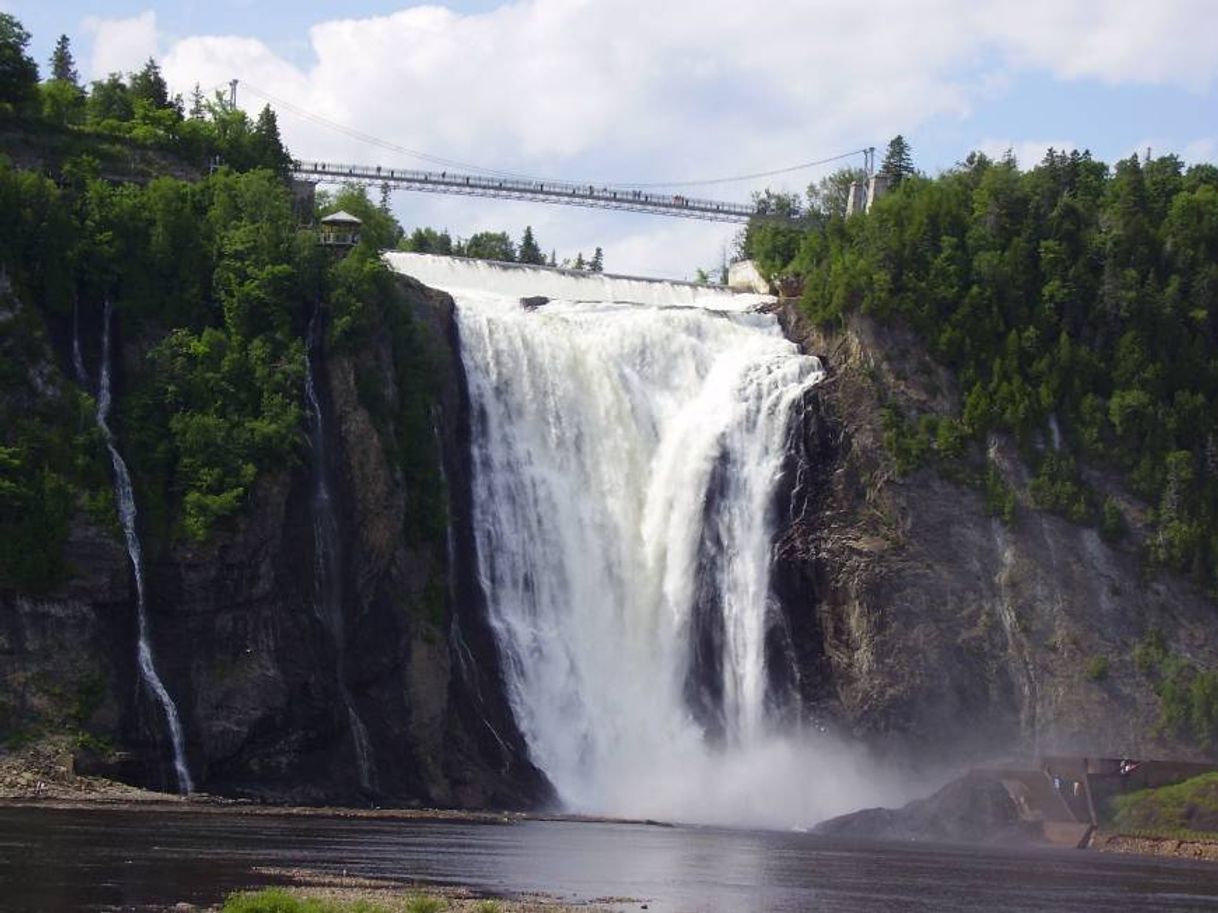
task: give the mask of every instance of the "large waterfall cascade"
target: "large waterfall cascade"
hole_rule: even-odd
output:
[[[800,825],[849,809],[864,789],[876,795],[863,764],[819,732],[806,732],[768,687],[767,640],[785,618],[770,593],[769,578],[777,496],[795,405],[822,374],[820,364],[783,337],[775,317],[754,310],[764,297],[735,295],[727,290],[391,252],[391,267],[454,295],[471,404],[474,522],[481,581],[501,653],[508,696],[533,760],[548,775],[566,806],[579,811],[739,824]],[[691,688],[714,694],[716,725],[710,725],[691,697]],[[696,643],[708,629],[714,656],[695,663]]]
[[[103,436],[113,468],[115,497],[136,587],[137,629],[138,633],[137,662],[141,680],[164,713],[172,745],[174,766],[179,790],[184,794],[194,791],[186,757],[184,733],[176,705],[158,674],[151,644],[141,545],[138,534],[136,506],[130,474],[118,448],[116,439],[107,421],[112,403],[111,376],[111,340],[112,308],[108,301],[105,307],[101,362],[97,402],[96,423]],[[74,365],[80,374],[84,373],[74,318]]]
[[[318,306],[309,323],[305,363],[308,430],[312,456],[313,488],[311,503],[314,545],[314,611],[335,647],[337,681],[351,736],[361,785],[366,792],[374,792],[378,788],[372,750],[366,727],[357,711],[345,679],[345,621],[343,611],[339,532],[329,476],[324,415],[315,378],[315,362],[319,361],[323,332],[322,312]]]

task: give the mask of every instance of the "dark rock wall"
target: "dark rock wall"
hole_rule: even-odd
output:
[[[829,374],[807,397],[789,467],[788,519],[777,544],[774,583],[795,638],[806,714],[868,740],[879,749],[938,763],[1042,751],[1113,756],[1198,755],[1196,746],[1175,744],[1159,734],[1159,709],[1152,680],[1134,667],[1132,648],[1152,628],[1163,632],[1173,653],[1210,667],[1218,660],[1218,608],[1212,598],[1181,579],[1142,568],[1135,536],[1119,547],[1104,543],[1095,531],[1030,507],[1025,469],[1012,443],[998,436],[987,442],[990,457],[1019,501],[1011,525],[987,513],[981,492],[927,467],[898,478],[883,447],[880,407],[894,400],[946,415],[959,407],[953,378],[933,364],[913,335],[857,317],[837,333],[807,326],[792,303],[778,313],[789,336],[825,361]],[[1087,675],[1087,663],[1098,656],[1108,660],[1108,673],[1097,680]]]
[[[481,604],[469,518],[468,412],[452,299],[402,279],[404,295],[439,374],[434,423],[454,525],[449,543],[406,544],[407,483],[383,441],[398,429],[378,427],[357,393],[357,370],[374,379],[390,407],[399,399],[391,332],[379,326],[359,352],[328,357],[319,385],[329,431],[342,545],[345,655],[339,663],[337,643],[313,609],[313,538],[308,461],[260,479],[240,520],[201,546],[181,542],[145,543],[151,628],[158,670],[180,710],[195,784],[206,791],[281,801],[415,803],[463,807],[530,807],[551,798],[549,782],[532,766],[501,690],[495,645]],[[73,524],[69,550],[70,580],[59,591],[37,598],[0,589],[0,674],[10,735],[20,720],[38,719],[45,727],[78,727],[121,750],[113,771],[164,789],[173,787],[163,720],[136,681],[133,595],[127,556],[117,537],[81,516]],[[340,667],[353,703],[365,724],[376,763],[376,795],[361,789],[350,724],[337,679]],[[92,750],[92,769],[107,769]]]

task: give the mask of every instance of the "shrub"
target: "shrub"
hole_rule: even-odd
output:
[[[1085,665],[1084,670],[1086,676],[1089,681],[1098,682],[1102,681],[1107,678],[1109,671],[1109,661],[1107,657],[1101,656],[1094,656],[1089,659]]]

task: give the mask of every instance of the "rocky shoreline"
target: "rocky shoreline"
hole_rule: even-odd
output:
[[[1178,858],[1197,861],[1218,862],[1218,835],[1208,839],[1204,837],[1189,838],[1096,831],[1087,848],[1102,852]]]

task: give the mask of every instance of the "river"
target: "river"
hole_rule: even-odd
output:
[[[183,901],[198,904],[216,903],[229,891],[268,882],[253,867],[304,867],[328,872],[465,886],[497,894],[544,891],[575,902],[607,897],[635,899],[614,908],[665,913],[910,911],[1012,913],[1083,911],[1218,911],[1218,865],[1074,851],[1020,850],[951,846],[845,843],[800,833],[557,821],[532,821],[501,825],[432,821],[98,809],[0,808],[0,911],[4,913],[155,910]]]

